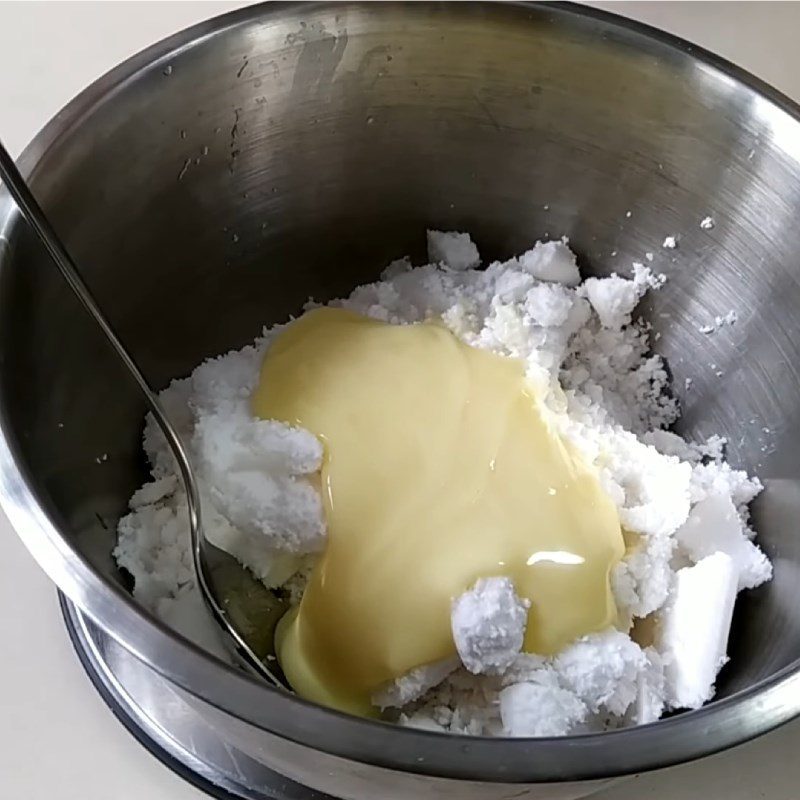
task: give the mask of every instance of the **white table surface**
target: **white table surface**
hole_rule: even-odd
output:
[[[29,556],[0,511],[0,640],[4,645],[0,661],[0,799],[21,800],[201,800],[202,795],[166,769],[131,738],[101,701],[79,666],[62,625],[54,589]],[[236,2],[5,3],[0,3],[0,135],[15,155],[50,117],[87,84],[131,54],[189,24],[244,4]],[[800,3],[602,2],[597,5],[637,18],[680,35],[733,60],[790,95],[800,98],[800,47],[796,44],[800,23]],[[797,800],[800,796],[800,721],[725,754],[663,772],[641,776],[596,797],[606,800],[718,800]]]

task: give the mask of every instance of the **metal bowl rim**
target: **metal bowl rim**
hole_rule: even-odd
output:
[[[800,714],[800,659],[743,691],[694,711],[652,724],[616,731],[556,738],[510,739],[445,735],[364,720],[335,712],[279,692],[219,661],[145,613],[119,586],[95,572],[86,560],[69,545],[36,497],[34,479],[14,457],[14,434],[5,410],[0,408],[0,503],[30,552],[55,583],[104,630],[155,671],[206,703],[288,740],[353,761],[428,776],[501,783],[541,783],[601,779],[650,770],[706,756],[744,742],[785,723]],[[166,64],[184,51],[240,25],[335,4],[291,2],[260,3],[228,12],[185,29],[132,56],[87,87],[50,120],[25,149],[18,162],[23,173],[35,183],[37,166],[47,153],[113,95],[143,72]],[[638,22],[591,7],[568,3],[458,3],[446,5],[480,7],[487,13],[497,13],[498,7],[513,8],[566,25],[597,23],[641,45],[652,41],[716,70],[753,91],[800,123],[800,106],[779,91],[730,62],[680,38]],[[19,216],[4,189],[0,194],[0,243],[8,237]]]

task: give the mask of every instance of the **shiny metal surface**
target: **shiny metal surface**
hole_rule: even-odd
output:
[[[90,678],[114,712],[141,743],[168,766],[189,775],[203,790],[229,792],[225,797],[233,796],[256,800],[267,797],[277,800],[329,800],[329,795],[324,795],[293,782],[263,766],[219,736],[207,719],[196,711],[192,702],[187,703],[179,690],[130,654],[61,596],[62,608],[70,636],[79,657]]]
[[[789,101],[732,66],[669,37],[590,10],[554,5],[346,4],[268,5],[246,9],[179,34],[120,66],[70,104],[29,147],[20,163],[103,307],[154,386],[187,372],[201,359],[251,340],[262,326],[297,311],[310,294],[323,301],[375,276],[382,265],[401,254],[423,255],[425,227],[471,230],[487,260],[520,251],[538,237],[568,235],[586,270],[606,275],[654,253],[653,265],[670,279],[645,305],[684,408],[683,433],[728,435],[730,461],[759,473],[768,488],[754,507],[754,522],[775,565],[774,582],[739,599],[730,663],[721,677],[718,700],[704,709],[639,729],[559,740],[474,740],[406,730],[339,716],[271,690],[203,655],[135,607],[109,557],[115,521],[143,474],[139,445],[143,406],[103,343],[4,199],[0,219],[0,461],[3,505],[32,553],[71,598],[130,652],[204,707],[215,707],[219,733],[282,773],[324,783],[326,776],[303,769],[325,755],[340,771],[336,792],[350,798],[376,796],[390,773],[394,792],[458,798],[466,782],[491,796],[508,796],[536,783],[586,780],[631,773],[715,752],[775,727],[800,711],[800,593],[796,591],[800,562],[800,465],[796,456],[800,418],[800,111]],[[699,328],[733,308],[740,320],[708,336]],[[681,237],[676,251],[661,248],[665,235]],[[712,231],[699,228],[707,214],[716,220]]]
[[[70,603],[62,601],[65,618],[74,644],[89,675],[128,726],[135,726],[135,732],[145,746],[158,749],[172,761],[189,770],[204,783],[247,800],[330,800],[332,796],[306,787],[310,783],[324,784],[328,792],[347,792],[348,785],[359,780],[358,766],[318,753],[305,751],[302,758],[286,756],[293,746],[270,736],[260,743],[260,748],[269,751],[269,759],[286,765],[285,772],[296,777],[291,780],[264,766],[264,756],[254,746],[252,736],[231,731],[230,720],[211,707],[190,696],[139,661]],[[452,796],[434,794],[436,779],[417,778],[417,785],[398,784],[393,773],[386,771],[380,784],[371,776],[372,797],[412,800],[420,796]],[[603,788],[611,781],[576,782],[533,788],[525,797],[569,800]],[[462,782],[458,784],[463,800],[491,797],[510,800],[521,797],[519,787],[498,785],[493,787]]]
[[[253,673],[279,688],[284,685],[254,651],[225,610],[223,602],[218,601],[211,561],[230,563],[233,559],[208,541],[203,534],[201,501],[195,474],[190,463],[185,446],[155,393],[148,384],[135,361],[118,337],[94,299],[67,251],[4,146],[0,142],[0,178],[4,187],[8,192],[69,286],[88,313],[94,320],[140,391],[147,410],[155,418],[178,465],[186,493],[193,565],[200,590],[210,613],[230,640],[230,648]]]

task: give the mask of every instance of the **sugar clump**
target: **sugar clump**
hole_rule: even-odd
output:
[[[494,577],[478,580],[474,586],[454,601],[451,614],[451,623],[454,641],[461,661],[466,669],[475,674],[503,672],[515,659],[522,647],[530,602],[515,595],[513,583],[507,578]]]

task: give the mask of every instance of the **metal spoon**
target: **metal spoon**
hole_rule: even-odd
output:
[[[234,651],[251,671],[276,687],[288,688],[283,677],[264,663],[244,637],[226,609],[232,598],[218,597],[213,590],[215,572],[226,573],[229,582],[232,573],[239,585],[238,592],[252,595],[257,584],[265,594],[260,597],[262,608],[266,596],[273,596],[259,583],[255,582],[229,555],[209,542],[202,531],[201,500],[195,474],[188,458],[186,449],[175,428],[166,415],[156,394],[98,306],[70,256],[4,146],[0,142],[0,177],[20,210],[56,265],[69,286],[98,325],[142,393],[146,404],[162,431],[177,462],[186,491],[191,539],[191,549],[197,582],[204,600],[212,615],[228,637]],[[274,646],[269,635],[269,646],[263,648],[274,661]],[[238,624],[247,619],[239,603]],[[231,573],[232,561],[239,571]]]

